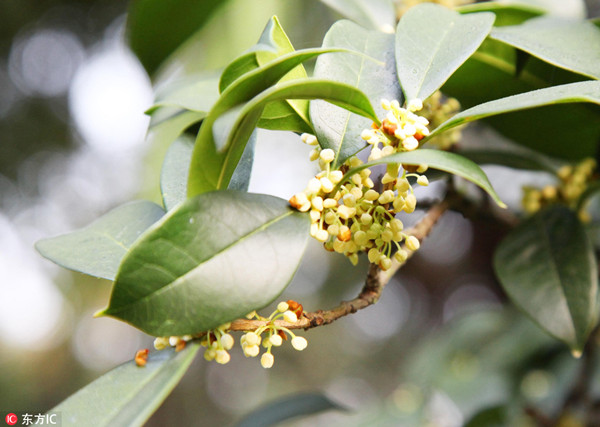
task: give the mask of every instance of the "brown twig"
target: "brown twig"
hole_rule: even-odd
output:
[[[329,324],[340,318],[365,308],[377,302],[384,288],[401,266],[407,261],[400,263],[394,259],[391,268],[386,271],[381,270],[377,265],[371,264],[363,289],[357,297],[349,301],[343,301],[338,306],[328,310],[318,310],[314,312],[305,312],[297,322],[289,322],[282,320],[277,320],[273,323],[278,327],[284,327],[290,329],[308,329]],[[439,219],[450,207],[450,200],[445,199],[430,208],[420,222],[407,233],[414,236],[421,241],[427,237]],[[229,330],[236,331],[253,331],[268,324],[268,322],[260,320],[237,319],[231,323]]]

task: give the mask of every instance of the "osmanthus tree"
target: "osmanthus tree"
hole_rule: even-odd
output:
[[[325,2],[353,19],[334,22],[319,48],[295,50],[276,17],[270,19],[255,46],[242,54],[216,75],[170,86],[161,92],[150,110],[151,128],[168,124],[171,144],[161,170],[162,206],[143,200],[120,206],[82,230],[37,242],[39,253],[66,268],[114,281],[110,302],[98,315],[115,317],[155,337],[156,352],[139,351],[134,361],[115,368],[51,410],[62,412],[65,425],[141,424],[154,412],[179,380],[201,348],[207,360],[226,365],[233,350],[258,359],[263,368],[273,368],[277,351],[288,342],[297,350],[305,349],[311,328],[323,326],[377,302],[385,285],[419,247],[440,218],[448,209],[486,218],[513,229],[496,248],[492,266],[509,299],[543,330],[570,348],[574,358],[584,357],[584,378],[563,403],[549,413],[513,401],[475,416],[470,425],[484,425],[491,416],[508,425],[526,415],[542,426],[568,419],[576,425],[592,422],[595,405],[584,382],[593,360],[598,309],[598,287],[596,222],[600,220],[594,198],[599,185],[595,157],[600,134],[600,30],[593,21],[560,19],[529,3],[482,2],[452,9],[433,3],[395,5],[391,1],[331,0]],[[282,298],[271,315],[256,313],[279,298],[297,269],[309,237],[355,265],[362,256],[371,263],[362,290],[353,300],[307,312],[299,302]],[[130,44],[150,74],[202,24],[215,2],[138,0],[132,4],[129,18]],[[313,146],[307,165],[315,161],[321,171],[288,200],[247,192],[257,128],[289,131],[298,135],[298,142]],[[545,172],[554,178],[554,185],[524,189],[522,212],[508,212],[479,165],[496,164],[523,170]],[[273,410],[252,414],[247,422],[263,425],[333,407],[324,396],[306,395],[277,402]],[[461,144],[461,127],[480,119],[515,143],[500,147],[485,144],[474,150]],[[420,204],[414,193],[415,186],[427,186],[432,179],[443,183],[446,195],[438,202]],[[168,13],[177,13],[182,25],[167,39],[150,23]],[[425,209],[423,218],[407,230],[400,216]],[[317,59],[310,77],[302,63]],[[477,185],[486,196],[471,191]]]

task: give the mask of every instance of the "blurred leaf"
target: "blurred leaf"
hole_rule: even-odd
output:
[[[455,9],[458,12],[463,14],[477,12],[493,12],[496,17],[494,23],[494,27],[499,27],[507,25],[514,25],[519,24],[529,19],[542,15],[546,12],[539,7],[518,2],[494,1],[488,1],[481,3],[466,4]]]
[[[557,168],[552,164],[537,153],[529,152],[523,152],[500,150],[469,149],[467,150],[461,150],[457,153],[467,158],[480,165],[491,164],[505,166],[510,168],[517,169],[548,172],[552,174],[556,173]]]
[[[53,262],[66,268],[97,277],[114,280],[121,261],[128,252],[134,241],[149,227],[157,221],[165,214],[160,206],[148,201],[134,201],[118,207],[112,210],[86,227],[74,232],[38,241],[35,246],[40,254]]]
[[[576,216],[570,209],[560,206],[554,206],[538,213],[515,228],[499,245],[494,256],[494,268],[503,287],[513,302],[535,321],[544,330],[566,343],[575,351],[581,351],[589,334],[596,323],[597,309],[596,299],[598,288],[597,267],[593,249],[584,229]]]
[[[240,422],[236,424],[236,427],[267,427],[275,425],[294,417],[313,415],[319,412],[330,410],[344,410],[344,408],[328,399],[325,395],[318,393],[307,393],[288,396],[281,398],[263,405],[244,417]]]
[[[265,91],[253,99],[241,108],[232,109],[215,121],[213,133],[217,150],[225,150],[226,154],[222,164],[217,188],[221,188],[222,182],[227,182],[233,166],[251,133],[255,128],[263,108],[267,103],[283,99],[311,99],[318,98],[326,100],[355,113],[368,117],[373,121],[377,119],[368,98],[359,90],[354,87],[341,83],[326,80],[308,79],[302,79],[280,84]]]
[[[483,409],[474,415],[468,422],[464,424],[464,427],[503,427],[507,425],[508,418],[507,415],[507,407],[502,405]]]
[[[153,117],[159,109],[167,107],[177,107],[178,111],[182,109],[207,113],[212,107],[219,97],[218,84],[219,75],[212,73],[205,75],[197,75],[191,76],[172,82],[164,87],[159,89],[155,98],[154,105],[145,112]]]
[[[586,81],[542,89],[495,100],[471,108],[460,112],[437,127],[426,139],[459,125],[491,116],[496,115],[554,104],[564,103],[585,102],[600,104],[600,81]],[[600,130],[600,120],[597,120],[597,126]],[[553,124],[549,123],[545,126],[550,126]]]
[[[145,367],[138,367],[134,361],[127,362],[110,371],[83,388],[49,411],[49,413],[61,413],[62,427],[88,425],[97,427],[136,426],[142,426],[167,397],[180,380],[189,367],[201,345],[194,343],[189,343],[184,350],[177,353],[173,350],[169,349],[150,354]]]
[[[374,102],[377,115],[383,117],[386,113],[380,105],[381,98],[402,100],[402,94],[397,80],[394,56],[394,35],[373,31],[368,31],[349,21],[338,21],[328,31],[323,42],[323,47],[341,47],[364,53],[360,56],[352,54],[325,55],[317,58],[314,77],[338,81],[356,87],[362,91]],[[371,127],[372,120],[357,116],[344,109],[323,101],[318,100],[311,102],[311,119],[321,147],[333,149],[336,155],[331,167],[336,168],[348,158],[360,151],[367,144],[360,137],[362,130]]]
[[[542,17],[532,19],[520,25],[510,26],[494,29],[491,34],[492,38],[508,44],[554,65],[592,78],[600,79],[600,30],[591,23],[584,21],[576,21],[560,19],[555,17]]]
[[[397,28],[395,49],[398,75],[405,97],[409,100],[417,98],[424,100],[440,88],[459,66],[467,60],[478,48],[491,30],[495,18],[494,14],[486,12],[463,15],[439,5],[428,3],[424,3],[411,8],[401,19]]]
[[[363,27],[388,33],[393,33],[396,25],[396,14],[394,2],[390,0],[320,0],[325,4],[342,15],[354,21]]]
[[[487,177],[478,165],[466,158],[454,153],[439,150],[425,149],[418,149],[410,152],[402,152],[383,157],[378,160],[368,162],[349,170],[345,175],[343,179],[337,186],[338,187],[348,180],[354,174],[366,168],[380,164],[401,164],[416,165],[425,164],[434,169],[438,169],[461,177],[477,185],[487,192],[499,206],[505,207],[505,204],[501,201],[491,185]]]
[[[309,224],[308,216],[291,209],[286,201],[275,197],[227,190],[208,193],[189,199],[178,206],[143,235],[122,263],[113,290],[108,308],[100,313],[121,319],[151,335],[162,336],[191,334],[211,329],[269,304],[283,291],[296,271],[307,241]]]
[[[187,135],[183,135],[174,141],[165,156],[161,172],[161,191],[164,205],[167,210],[171,210],[179,203],[183,201],[187,198],[187,181],[194,143],[194,137]],[[253,133],[232,176],[228,189],[244,191],[248,189],[253,163],[254,153],[256,138],[256,133]]]
[[[229,110],[247,101],[273,85],[296,66],[309,59],[324,53],[339,51],[335,49],[322,49],[318,48],[299,51],[284,55],[255,70],[249,72],[234,81],[221,95],[205,119],[198,135],[192,156],[192,160],[188,182],[188,196],[193,196],[208,191],[225,188],[229,182],[221,177],[222,165],[226,161],[227,154],[221,154],[216,151],[213,135],[213,124],[218,117]],[[236,159],[227,159],[228,163],[234,167],[241,156],[240,150]]]
[[[192,0],[172,0],[167,2],[162,0],[135,0],[131,2],[127,16],[127,34],[130,46],[150,75],[154,73],[168,56],[172,54],[178,47],[203,26],[220,6],[226,3],[226,1]]]

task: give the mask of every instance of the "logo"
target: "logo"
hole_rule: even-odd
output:
[[[18,422],[18,418],[16,414],[12,413],[10,413],[6,415],[5,420],[8,425],[14,425]]]

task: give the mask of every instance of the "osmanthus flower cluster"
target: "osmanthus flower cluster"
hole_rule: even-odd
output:
[[[427,186],[429,181],[422,173],[428,169],[426,165],[401,168],[401,164],[389,164],[377,187],[371,177],[372,172],[368,167],[343,180],[343,171],[364,164],[357,156],[350,157],[338,170],[332,170],[331,165],[336,155],[332,149],[320,149],[315,135],[302,134],[302,139],[305,143],[317,146],[310,154],[311,161],[319,159],[321,171],[310,180],[305,190],[294,195],[289,201],[292,206],[302,212],[309,212],[311,220],[310,236],[323,243],[325,248],[345,255],[355,265],[358,261],[358,253],[367,252],[370,263],[377,264],[385,271],[392,266],[392,255],[400,262],[407,260],[408,252],[417,250],[420,244],[418,239],[403,232],[403,223],[395,217],[398,212],[413,213],[417,203],[409,177],[415,178],[418,185]],[[381,125],[362,131],[361,136],[371,148],[369,161],[403,151],[411,151],[419,148],[419,141],[429,134],[427,119],[414,113],[423,107],[422,100],[415,99],[408,103],[407,108],[402,108],[397,101],[382,100],[382,107],[389,112]],[[399,244],[404,240],[404,248]]]
[[[254,331],[245,331],[240,341],[243,352],[246,357],[257,357],[260,353],[261,344],[266,351],[261,356],[261,365],[265,368],[271,368],[274,363],[274,357],[272,353],[272,348],[281,346],[290,336],[292,347],[299,351],[304,350],[308,344],[305,338],[294,334],[291,330],[276,323],[277,320],[283,320],[290,323],[295,323],[304,311],[302,305],[295,301],[289,300],[285,302],[280,302],[274,312],[267,318],[260,316],[254,311],[246,315],[247,319],[256,320],[265,324]],[[231,358],[229,351],[234,347],[235,341],[230,333],[231,323],[226,323],[213,330],[207,332],[201,339],[200,343],[205,349],[204,356],[207,361],[215,361],[220,364],[227,364]],[[175,347],[176,351],[183,349],[188,341],[192,340],[194,337],[190,335],[184,336],[159,337],[155,339],[154,346],[158,351],[170,346]]]
[[[523,187],[524,194],[522,202],[524,209],[527,213],[533,214],[549,204],[558,203],[564,204],[573,208],[578,206],[579,200],[594,178],[594,174],[597,164],[595,160],[591,158],[587,158],[575,165],[566,165],[560,168],[557,172],[558,181],[557,185],[548,185],[541,189],[533,187]],[[589,222],[590,218],[589,213],[585,210],[585,206],[581,206],[578,215],[583,222]]]

